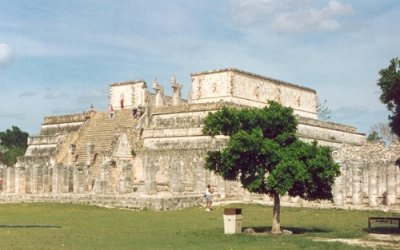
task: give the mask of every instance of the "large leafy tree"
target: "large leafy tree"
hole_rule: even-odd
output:
[[[21,131],[17,126],[12,126],[12,128],[0,133],[0,161],[7,165],[12,165],[16,162],[17,158],[25,153],[27,147],[27,143],[28,133]]]
[[[381,76],[377,84],[381,88],[382,92],[380,99],[386,105],[388,110],[393,113],[389,116],[390,124],[389,124],[393,132],[398,136],[400,136],[400,58],[393,58],[390,62],[389,66],[379,71],[380,76]]]
[[[219,111],[208,115],[205,120],[205,125],[203,129],[204,134],[213,136],[218,135],[225,135],[230,136],[227,147],[221,150],[208,152],[206,160],[206,168],[228,180],[235,180],[239,178],[244,188],[251,192],[271,195],[274,200],[272,233],[281,234],[280,223],[280,196],[287,194],[293,197],[298,196],[306,200],[333,199],[331,187],[339,173],[339,165],[334,162],[331,154],[331,150],[327,147],[318,146],[316,142],[309,144],[298,139],[296,135],[297,121],[291,108],[284,107],[276,102],[270,102],[268,106],[262,109],[248,108],[238,110],[226,107]]]

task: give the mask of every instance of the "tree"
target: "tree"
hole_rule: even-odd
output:
[[[367,138],[367,141],[379,141],[383,140],[385,143],[389,144],[398,139],[396,135],[393,132],[391,128],[388,123],[378,123],[373,125],[372,125],[370,129],[371,131]]]
[[[331,186],[339,173],[339,165],[334,162],[331,154],[331,150],[327,147],[318,146],[316,142],[309,144],[298,139],[296,135],[297,121],[291,108],[285,107],[276,102],[269,102],[269,106],[262,109],[248,108],[238,110],[226,107],[219,111],[210,114],[206,117],[203,133],[210,136],[221,135],[230,136],[227,146],[219,151],[211,151],[207,153],[206,162],[206,168],[213,171],[227,180],[235,180],[239,178],[244,188],[251,192],[271,195],[274,200],[272,234],[281,234],[280,223],[280,196],[287,194],[293,197],[298,196],[306,200],[333,199]]]
[[[0,139],[3,145],[7,147],[27,147],[27,143],[28,133],[21,131],[18,127],[14,126],[12,126],[12,130],[8,129],[4,132],[0,132]]]
[[[382,103],[386,104],[388,110],[393,113],[389,117],[389,124],[393,132],[398,136],[400,136],[400,58],[393,58],[390,62],[389,66],[379,71],[380,76],[381,76],[377,84],[381,88],[382,92],[380,99]]]
[[[318,119],[323,120],[329,120],[331,117],[331,111],[327,106],[327,102],[326,98],[322,103],[318,98],[317,100],[317,111]]]
[[[4,132],[0,132],[0,161],[7,165],[12,165],[16,163],[17,157],[22,155],[26,152],[27,144],[28,133],[21,131],[17,126],[12,126],[12,130],[8,129]]]
[[[366,140],[370,142],[372,142],[381,141],[382,139],[379,135],[377,131],[373,131],[368,135]]]

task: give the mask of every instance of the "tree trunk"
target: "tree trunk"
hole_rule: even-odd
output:
[[[273,221],[272,226],[271,233],[276,235],[281,234],[282,234],[282,232],[280,228],[280,198],[278,193],[275,193],[274,196],[273,215]]]

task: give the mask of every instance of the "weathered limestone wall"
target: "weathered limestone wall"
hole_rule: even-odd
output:
[[[185,106],[178,108],[171,107],[162,109],[162,108],[151,110],[150,115],[151,117],[149,126],[143,133],[143,138],[145,143],[145,147],[153,148],[152,144],[158,141],[167,141],[171,138],[192,137],[193,143],[202,136],[202,129],[204,120],[208,113],[219,109],[225,105],[236,107],[223,102],[209,104],[201,104]],[[365,141],[365,135],[357,132],[354,127],[308,118],[297,116],[299,121],[298,130],[299,137],[305,141],[309,141],[318,140],[321,145],[326,145],[335,148],[345,143],[353,145],[362,145]],[[236,106],[240,108],[241,106]]]
[[[76,114],[67,115],[55,116],[44,117],[44,122],[42,125],[40,134],[41,136],[56,135],[76,131],[83,125],[86,120],[90,118],[90,112],[86,113]],[[34,140],[36,139],[31,139]]]
[[[114,83],[110,85],[110,99],[109,104],[111,104],[114,109],[121,109],[121,104],[125,108],[131,108],[135,106],[137,107],[146,105],[146,101],[148,94],[146,82],[143,80],[139,80],[135,81],[130,81],[118,83]]]
[[[292,107],[295,113],[305,117],[317,119],[316,108],[316,94],[315,90],[303,87],[278,80],[270,78],[235,69],[225,69],[221,70],[201,72],[192,74],[191,103],[206,103],[223,101],[243,105],[263,108],[269,101],[274,100],[286,106]]]
[[[400,167],[395,164],[396,160],[400,158],[400,149],[399,144],[392,144],[392,148],[387,148],[381,143],[366,143],[360,146],[352,146],[344,145],[334,151],[334,158],[341,166],[341,176],[338,177],[335,183],[334,194],[334,200],[335,204],[340,206],[345,204],[366,205],[371,207],[375,207],[381,204],[389,205],[400,204]]]
[[[297,128],[297,133],[299,137],[305,141],[309,141],[318,140],[321,145],[325,145],[334,148],[341,147],[343,143],[353,145],[357,145],[359,146],[366,142],[365,135],[357,132],[355,128],[349,126],[313,119],[301,117],[297,117],[299,124]]]
[[[136,81],[130,81],[118,83],[114,83],[110,85],[110,98],[109,102],[115,110],[121,109],[121,105],[123,104],[124,108],[130,109],[134,107],[159,107],[184,104],[188,102],[181,99],[181,88],[183,87],[175,82],[172,82],[173,96],[164,96],[164,87],[158,84],[156,80],[153,81],[152,86],[155,92],[156,93],[150,93],[144,80],[138,80]]]
[[[168,192],[175,193],[186,194],[188,193],[199,194],[203,193],[206,185],[206,178],[207,172],[204,168],[204,156],[206,152],[204,149],[200,150],[183,149],[177,150],[151,150],[144,152],[144,159],[145,172],[144,181],[146,193]]]

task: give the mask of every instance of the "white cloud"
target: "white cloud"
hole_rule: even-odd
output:
[[[301,1],[289,0],[252,0],[242,1],[232,0],[231,3],[232,6],[231,11],[233,19],[238,26],[246,26],[247,28],[268,29],[277,33],[297,33],[320,32],[329,32],[338,30],[341,28],[339,17],[352,14],[353,10],[351,4],[343,4],[336,0],[331,0],[328,5],[322,8],[316,8],[309,4],[314,1]]]
[[[275,20],[272,23],[272,29],[277,32],[301,33],[318,31],[327,32],[338,30],[341,27],[337,18],[344,15],[348,15],[352,13],[352,9],[351,5],[344,5],[337,1],[333,0],[329,2],[327,7],[320,9],[312,9],[295,11],[293,12],[283,13],[277,16]]]
[[[0,43],[0,67],[3,67],[9,65],[12,61],[14,57],[14,53],[10,46],[4,43]]]

